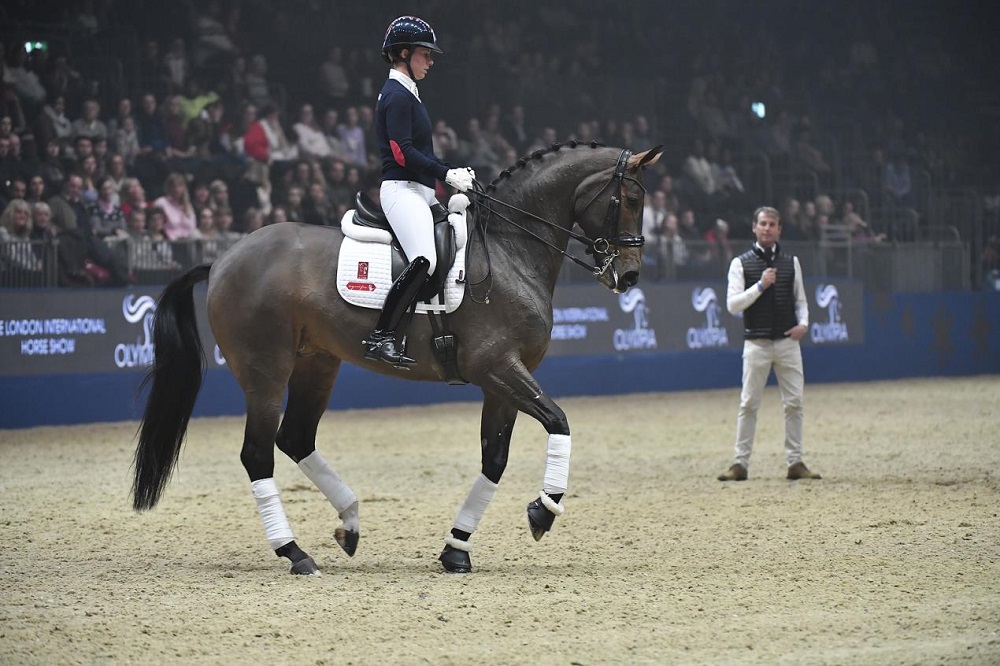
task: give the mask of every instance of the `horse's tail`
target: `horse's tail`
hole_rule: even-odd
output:
[[[151,385],[139,432],[139,439],[134,458],[134,479],[132,487],[132,500],[134,511],[150,510],[156,505],[178,460],[180,450],[202,381],[205,362],[203,349],[196,323],[193,294],[193,286],[208,279],[210,265],[199,265],[173,280],[164,290],[159,300],[153,322],[154,363],[139,388]]]

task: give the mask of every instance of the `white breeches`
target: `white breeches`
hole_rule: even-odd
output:
[[[382,182],[380,189],[381,206],[409,262],[420,256],[425,257],[430,263],[427,275],[432,275],[436,266],[436,252],[434,244],[433,217],[429,207],[437,202],[434,190],[419,183],[410,181],[388,180]]]

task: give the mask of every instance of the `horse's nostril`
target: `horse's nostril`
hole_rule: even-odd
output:
[[[627,289],[633,286],[638,283],[639,277],[639,273],[636,271],[628,271],[621,277],[620,281],[620,285],[623,289]]]

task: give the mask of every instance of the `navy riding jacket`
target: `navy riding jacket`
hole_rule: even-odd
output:
[[[382,161],[381,168],[384,180],[402,180],[418,182],[433,189],[437,180],[444,180],[450,165],[437,158],[433,151],[431,120],[425,106],[399,82],[391,78],[384,84],[376,105],[375,132]]]

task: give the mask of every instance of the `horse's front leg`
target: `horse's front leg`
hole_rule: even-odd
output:
[[[518,410],[501,398],[484,390],[481,426],[481,451],[482,459],[481,474],[476,478],[468,495],[458,511],[450,533],[445,539],[446,544],[439,558],[446,570],[452,573],[466,573],[471,571],[471,547],[470,540],[494,495],[507,464],[510,441]]]

